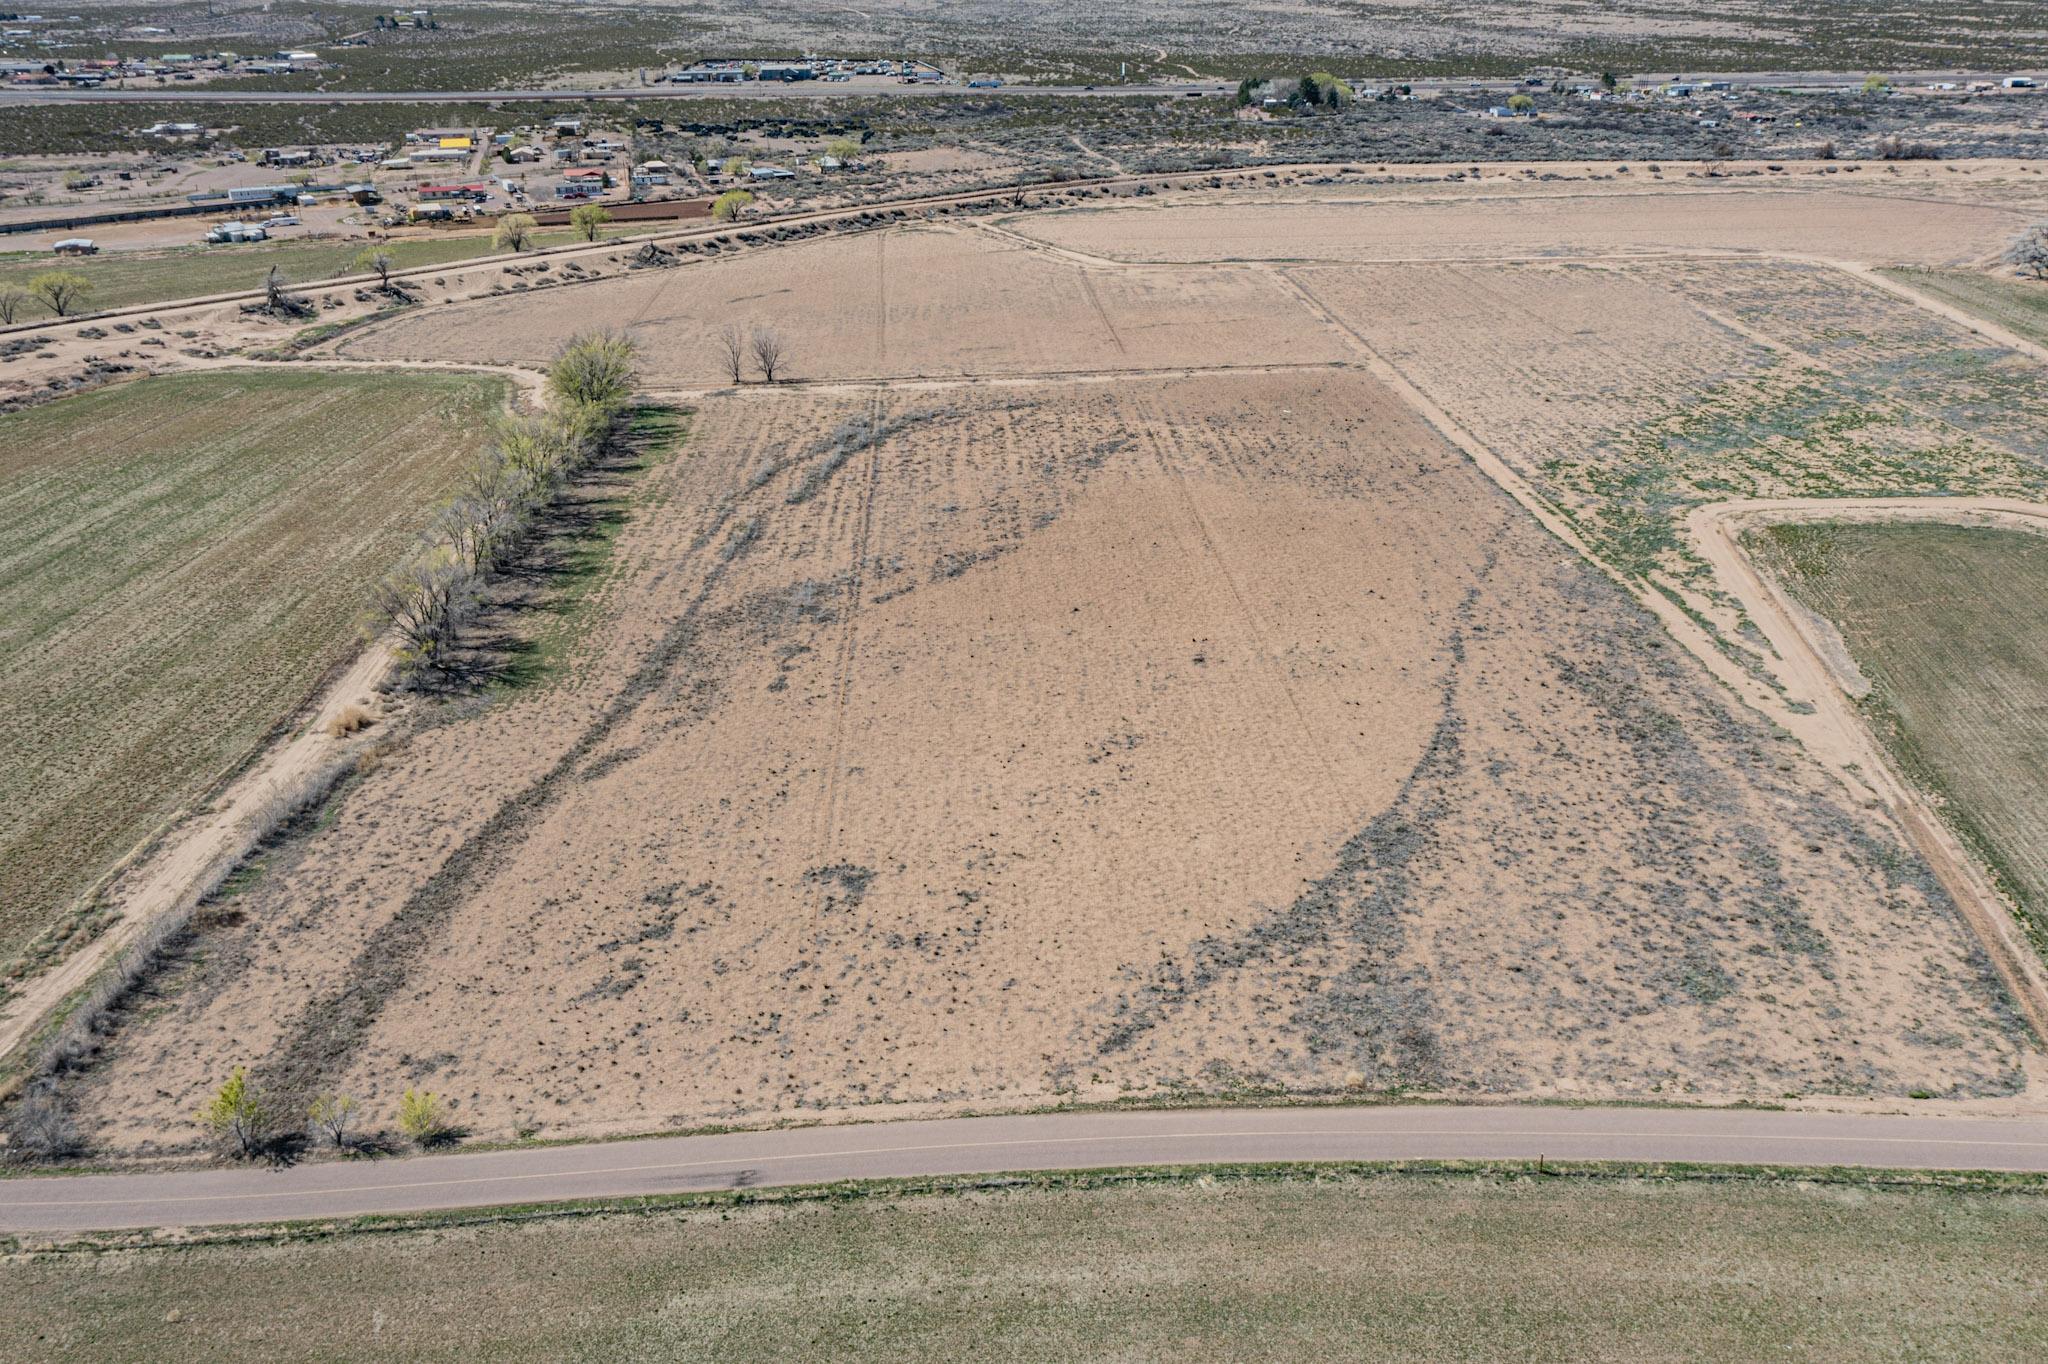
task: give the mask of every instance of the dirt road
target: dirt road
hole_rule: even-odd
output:
[[[575,1199],[611,1198],[863,1179],[1224,1162],[1466,1160],[1650,1161],[2048,1172],[2048,1119],[1939,1118],[1709,1109],[1672,1109],[1393,1106],[1126,1112],[987,1117],[707,1135],[365,1162],[333,1162],[270,1170],[252,1168],[0,1180],[0,1232],[22,1234],[327,1218]]]
[[[1746,613],[1766,635],[1776,655],[1774,669],[1786,689],[1782,704],[1773,706],[1774,718],[1794,733],[1809,752],[1837,772],[1850,788],[1868,790],[1912,838],[1968,919],[2038,1037],[2048,1038],[2048,982],[2039,960],[2019,936],[2010,911],[1968,853],[1919,792],[1899,774],[1856,708],[1831,648],[1817,635],[1822,626],[1754,565],[1739,543],[1742,531],[1751,525],[1792,521],[1932,521],[1998,525],[2048,534],[2048,506],[1995,498],[1923,498],[1753,499],[1711,504],[1694,509],[1686,518],[1689,535],[1722,586],[1738,596]]]

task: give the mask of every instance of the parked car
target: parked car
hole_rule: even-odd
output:
[[[291,214],[279,214],[266,219],[261,225],[266,229],[294,226],[299,226],[301,221],[298,216]]]

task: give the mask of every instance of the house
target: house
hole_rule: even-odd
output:
[[[757,79],[765,82],[770,81],[794,82],[816,79],[816,70],[812,65],[804,63],[766,63],[759,66],[757,72]]]
[[[61,240],[54,244],[53,251],[59,255],[88,255],[97,254],[98,249],[93,239],[80,237]]]
[[[587,180],[566,181],[556,186],[555,197],[564,200],[593,199],[601,197],[605,188],[597,182]]]
[[[754,166],[749,168],[748,173],[751,178],[758,181],[795,178],[795,172],[784,168],[772,166]]]
[[[545,154],[540,148],[529,144],[519,146],[510,148],[505,153],[505,158],[508,162],[524,164],[542,161]]]
[[[558,135],[580,135],[583,128],[583,119],[576,117],[562,117],[554,120],[551,126],[553,132]]]
[[[582,168],[565,172],[565,182],[595,186],[600,191],[610,187],[612,183],[609,173],[601,168]]]

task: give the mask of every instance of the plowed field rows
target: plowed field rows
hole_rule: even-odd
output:
[[[502,380],[440,375],[347,376],[241,371],[152,379],[0,417],[0,753],[0,960],[7,960],[107,866],[260,739],[355,643],[369,584],[395,561],[507,395]]]

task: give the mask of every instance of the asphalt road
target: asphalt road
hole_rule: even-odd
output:
[[[937,85],[812,82],[637,86],[578,89],[549,88],[436,91],[352,91],[342,87],[318,91],[258,91],[235,88],[233,84],[128,88],[0,87],[0,104],[137,101],[159,103],[474,103],[496,101],[646,100],[937,97],[1020,95],[1068,97],[1179,97],[1194,94],[1222,96],[1235,94],[1236,82],[1196,78],[1188,81],[1080,86],[1007,85],[998,89],[975,89],[963,84]],[[1725,80],[1738,87],[1766,87],[1818,91],[1861,88],[1866,72],[1780,72],[1683,73],[1687,80]],[[2029,74],[2048,83],[2048,73],[1939,70],[1887,73],[1894,86],[1908,91],[1932,82],[1998,79],[2007,74]],[[1510,79],[1438,77],[1406,82],[1418,93],[1511,89],[1518,83]],[[1679,76],[1675,73],[1631,77],[1648,83]],[[1364,83],[1378,87],[1389,81],[1374,78]]]
[[[1044,1114],[834,1126],[364,1161],[318,1162],[282,1169],[231,1168],[124,1175],[0,1178],[0,1233],[39,1233],[320,1218],[878,1178],[1215,1162],[1451,1159],[1686,1162],[2048,1172],[2048,1119],[1936,1118],[1708,1109],[1371,1106]]]

